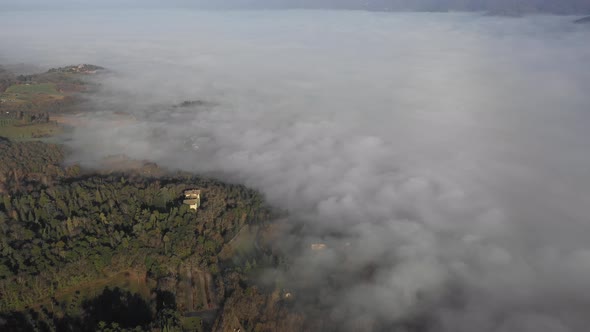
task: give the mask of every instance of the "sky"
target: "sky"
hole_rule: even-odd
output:
[[[0,0],[0,8],[38,9],[91,8],[168,8],[183,7],[223,9],[228,9],[293,8],[353,9],[417,11],[482,11],[502,15],[521,15],[527,13],[551,13],[577,15],[590,14],[590,0],[561,0],[557,1],[537,0],[166,0],[104,0],[100,1],[92,0],[58,0],[54,1],[36,0],[19,0],[18,2],[6,0]]]
[[[537,332],[583,332],[590,323],[587,313],[590,306],[590,222],[590,158],[587,147],[590,119],[590,72],[585,69],[590,58],[590,30],[562,16],[495,17],[461,13],[391,13],[340,11],[295,11],[206,12],[179,10],[57,12],[0,12],[0,45],[0,64],[28,63],[47,68],[79,63],[92,63],[110,68],[100,79],[101,90],[87,102],[83,126],[69,136],[70,161],[97,168],[102,157],[118,154],[155,162],[164,167],[210,175],[259,189],[273,206],[290,211],[286,227],[303,224],[301,229],[283,234],[280,244],[290,255],[292,267],[283,277],[309,315],[324,317],[338,331]],[[205,106],[173,108],[184,100],[204,100]],[[425,321],[422,329],[408,330],[402,322]],[[326,243],[326,251],[309,251],[310,243]],[[131,115],[135,121],[119,121],[118,111]]]

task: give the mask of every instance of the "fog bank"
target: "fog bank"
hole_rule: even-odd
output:
[[[211,174],[260,189],[272,204],[290,211],[290,221],[306,224],[298,235],[284,239],[284,245],[298,248],[287,277],[301,304],[336,325],[339,330],[376,330],[470,332],[585,331],[590,322],[587,313],[590,308],[590,156],[587,149],[590,118],[589,28],[570,24],[571,18],[546,16],[512,19],[463,14],[408,14],[306,11],[221,13],[164,11],[104,12],[92,13],[0,13],[0,38],[2,63],[32,62],[48,67],[76,63],[96,63],[113,71],[101,79],[102,89],[88,104],[87,127],[77,129],[68,144],[74,152],[72,159],[91,166],[102,156],[122,153],[172,168]],[[323,242],[329,247],[320,253],[301,249],[300,244]],[[185,100],[204,100],[208,104],[186,108],[171,107]],[[114,112],[127,112],[135,120],[112,122]],[[410,326],[401,323],[418,319],[420,324]]]

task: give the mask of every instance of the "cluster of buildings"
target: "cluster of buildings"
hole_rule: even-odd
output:
[[[51,69],[47,72],[60,72],[69,73],[90,74],[95,74],[98,70],[103,70],[104,68],[99,66],[88,64],[81,64],[77,65]]]
[[[28,124],[49,123],[49,112],[30,112],[19,110],[2,110],[0,113],[0,126],[6,126],[16,124]]]

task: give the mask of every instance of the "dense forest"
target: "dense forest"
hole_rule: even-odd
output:
[[[0,330],[9,331],[250,331],[302,330],[303,326],[301,315],[294,313],[278,289],[258,289],[249,279],[249,273],[265,266],[276,266],[278,258],[263,250],[251,250],[239,255],[235,239],[251,230],[267,228],[273,213],[265,204],[260,194],[243,186],[230,184],[186,174],[148,176],[140,170],[125,172],[88,172],[76,166],[65,167],[61,165],[64,153],[60,146],[36,142],[13,142],[3,139],[0,144]],[[201,189],[201,205],[196,212],[182,203],[184,189]]]
[[[14,143],[6,139],[0,138],[0,194],[14,193],[24,191],[31,191],[40,184],[47,186],[51,185],[55,180],[69,176],[76,176],[79,172],[79,167],[75,166],[69,167],[62,167],[60,164],[64,156],[63,149],[54,144],[47,144],[39,142]]]

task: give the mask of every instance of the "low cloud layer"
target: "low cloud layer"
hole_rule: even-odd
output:
[[[88,104],[87,127],[76,129],[69,144],[74,152],[73,159],[91,165],[104,156],[123,153],[135,158],[152,160],[166,167],[215,175],[252,186],[264,192],[271,203],[290,211],[290,222],[306,225],[283,241],[295,252],[287,279],[302,305],[343,330],[373,329],[378,330],[468,332],[544,331],[549,332],[584,331],[590,323],[587,313],[590,308],[590,221],[590,158],[587,147],[590,118],[590,72],[585,69],[590,58],[590,29],[570,24],[568,17],[537,17],[506,19],[457,14],[387,14],[348,12],[221,12],[116,12],[0,15],[0,43],[12,46],[1,50],[0,59],[3,63],[32,62],[48,67],[89,61],[113,70],[101,80],[102,89]],[[208,103],[186,108],[171,107],[185,100],[203,100]],[[327,243],[326,251],[307,251],[308,243]]]

